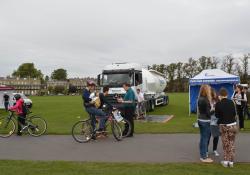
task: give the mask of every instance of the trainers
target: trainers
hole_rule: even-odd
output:
[[[226,168],[228,167],[229,163],[228,161],[221,161],[221,165]]]
[[[213,163],[213,160],[210,158],[205,158],[207,159],[200,158],[200,161],[204,163]]]
[[[217,158],[219,155],[219,154],[216,149],[214,152],[214,154]]]
[[[233,168],[234,166],[234,162],[229,162],[229,164],[228,164],[230,168]]]

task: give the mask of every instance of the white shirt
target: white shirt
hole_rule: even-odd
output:
[[[144,95],[141,91],[138,95],[138,101],[139,103],[144,101]]]
[[[247,97],[245,93],[244,92],[244,96],[242,100],[242,95],[237,93],[236,92],[235,96],[232,97],[233,101],[234,100],[237,105],[241,105],[242,101],[246,101],[245,102],[247,101]]]

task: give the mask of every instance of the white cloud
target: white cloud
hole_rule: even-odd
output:
[[[0,76],[10,74],[20,63],[32,61],[46,74],[50,74],[53,69],[60,67],[66,68],[71,76],[97,75],[103,66],[112,62],[138,62],[143,64],[166,63],[178,61],[184,61],[190,57],[198,57],[202,55],[219,56],[223,54],[232,53],[240,54],[250,52],[250,42],[249,38],[250,24],[250,2],[246,0],[159,0],[104,0],[39,0],[35,1],[29,0],[0,0]]]

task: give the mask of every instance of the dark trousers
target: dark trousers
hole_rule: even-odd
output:
[[[130,122],[131,126],[131,131],[128,135],[129,126],[126,122],[125,124],[125,130],[123,132],[124,135],[133,136],[134,132],[134,117],[135,109],[133,108],[125,108],[124,111],[124,118]]]
[[[213,137],[213,151],[216,151],[218,146],[219,138],[220,137]],[[211,137],[212,137],[211,133],[208,141],[208,148],[209,146]]]
[[[244,108],[240,105],[235,106],[237,107],[237,113],[239,117],[239,123],[240,129],[244,128],[244,120],[243,109]]]
[[[6,112],[8,111],[9,103],[10,102],[4,102],[4,104]]]
[[[21,132],[19,131],[21,131],[23,126],[21,125],[25,125],[25,120],[26,116],[22,115],[18,115],[18,129],[17,134],[20,135],[21,135]]]

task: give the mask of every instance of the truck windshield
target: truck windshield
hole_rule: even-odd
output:
[[[129,83],[131,84],[133,83],[133,79],[132,76],[131,76],[128,74],[123,73],[125,74],[104,74],[103,77],[103,85],[106,86],[114,87],[118,86],[122,86],[124,82],[125,83]]]

